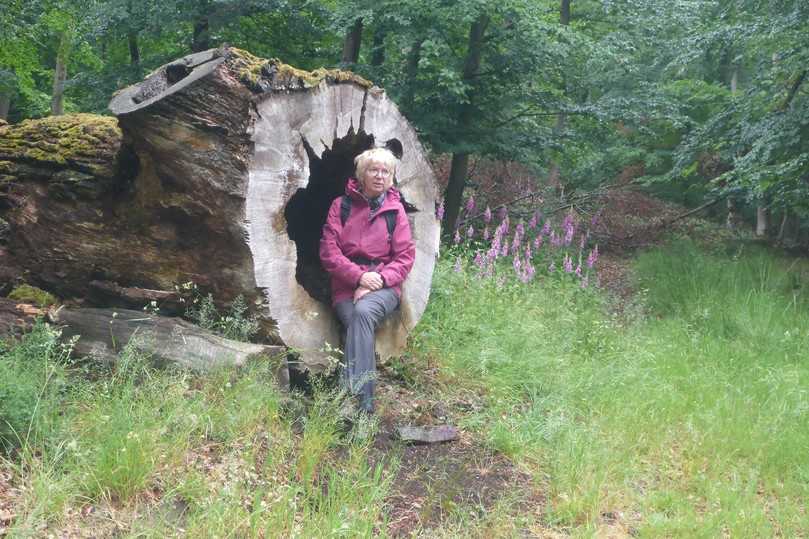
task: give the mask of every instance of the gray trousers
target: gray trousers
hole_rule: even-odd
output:
[[[399,306],[399,298],[392,289],[384,288],[367,294],[355,304],[350,300],[343,301],[335,305],[336,312],[346,330],[344,352],[345,363],[342,375],[342,382],[350,394],[358,396],[361,408],[368,412],[373,412],[373,399],[376,375],[375,352],[375,331],[383,320]]]

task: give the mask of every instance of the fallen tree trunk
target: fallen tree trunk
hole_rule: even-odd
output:
[[[385,145],[402,157],[396,180],[409,205],[417,253],[415,267],[404,287],[400,312],[380,329],[377,348],[383,358],[400,352],[426,305],[438,246],[439,226],[434,214],[437,186],[416,134],[383,91],[351,73],[336,70],[300,71],[274,60],[261,60],[239,50],[226,48],[194,54],[160,68],[141,83],[119,92],[109,105],[118,120],[88,115],[71,115],[0,127],[0,216],[8,231],[0,241],[0,266],[15,267],[23,279],[69,300],[78,298],[86,304],[140,308],[138,302],[153,296],[164,312],[181,312],[183,305],[176,293],[182,283],[193,282],[223,305],[241,295],[260,317],[266,341],[298,350],[306,367],[317,370],[329,363],[322,347],[339,343],[338,326],[329,304],[329,286],[316,249],[329,204],[343,192],[355,155],[372,146]]]
[[[158,362],[175,364],[196,371],[204,372],[223,367],[245,365],[248,361],[261,359],[269,361],[277,380],[284,386],[289,386],[285,347],[246,343],[227,339],[181,319],[152,315],[141,311],[87,308],[77,309],[62,307],[48,312],[49,321],[60,326],[63,340],[76,337],[73,352],[80,356],[88,356],[100,361],[115,362],[124,346],[132,345]]]
[[[45,310],[29,304],[6,298],[0,298],[0,340],[4,339],[11,336],[19,336],[31,329],[37,318],[45,314]]]

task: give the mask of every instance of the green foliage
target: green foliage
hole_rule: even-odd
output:
[[[18,342],[0,342],[0,450],[7,452],[16,448],[29,449],[49,442],[58,425],[58,411],[65,385],[65,364],[69,355],[69,348],[59,343],[59,333],[42,323],[38,324]]]
[[[204,328],[215,332],[227,338],[246,342],[258,332],[259,328],[258,320],[254,315],[250,315],[244,297],[240,295],[235,298],[231,304],[227,313],[222,314],[217,310],[212,294],[194,297],[192,306],[187,310],[186,315],[197,324]]]

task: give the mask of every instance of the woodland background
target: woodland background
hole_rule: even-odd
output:
[[[0,117],[10,122],[74,111],[104,113],[111,95],[171,59],[226,43],[306,69],[328,66],[348,67],[386,89],[436,157],[440,174],[447,181],[444,231],[451,233],[458,221],[465,187],[496,204],[537,188],[531,181],[519,181],[515,163],[530,176],[546,180],[557,193],[591,191],[613,181],[644,183],[677,202],[693,206],[723,198],[713,213],[728,213],[729,225],[742,220],[757,224],[757,233],[793,245],[806,244],[809,180],[809,103],[806,79],[809,62],[809,5],[799,0],[676,0],[446,1],[436,0],[366,1],[252,0],[243,2],[208,0],[4,0],[0,15]]]

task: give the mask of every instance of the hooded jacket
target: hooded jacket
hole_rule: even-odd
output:
[[[401,285],[411,270],[415,259],[415,248],[409,223],[398,191],[392,187],[387,191],[382,205],[372,216],[368,200],[360,193],[358,180],[350,178],[346,187],[346,194],[352,199],[351,210],[344,225],[341,221],[341,197],[337,197],[332,203],[322,233],[319,250],[321,262],[331,279],[332,297],[333,304],[352,299],[361,277],[365,272],[376,271],[381,275],[385,287],[392,289],[401,298]],[[396,212],[396,225],[389,239],[387,222],[381,215],[387,212]]]

